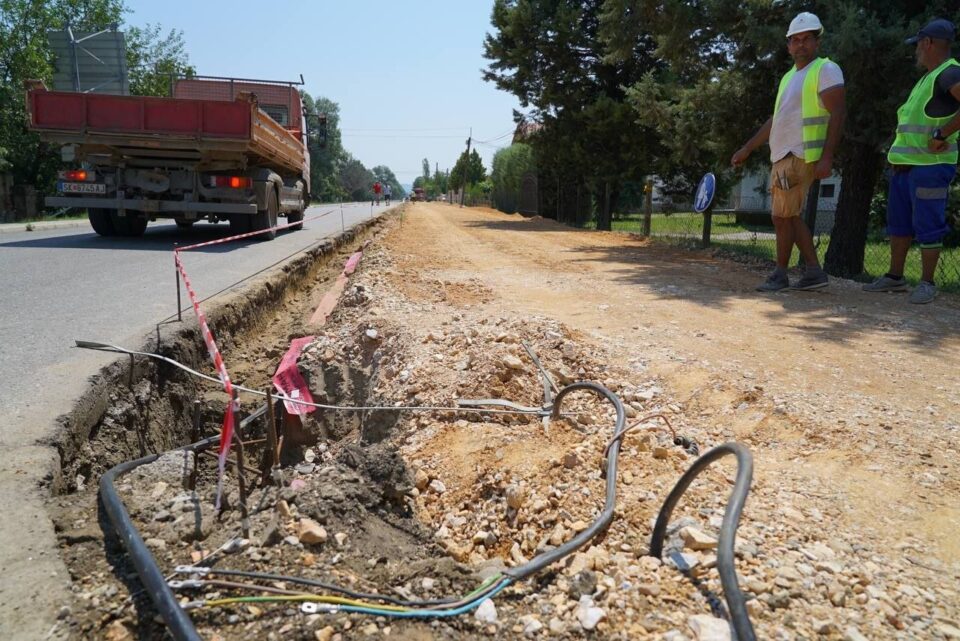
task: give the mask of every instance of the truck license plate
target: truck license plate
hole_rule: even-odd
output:
[[[99,183],[81,183],[61,182],[59,186],[60,191],[64,193],[80,193],[103,194],[107,193],[105,184]]]

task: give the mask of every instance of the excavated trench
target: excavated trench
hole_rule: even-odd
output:
[[[77,598],[65,619],[73,638],[169,638],[97,499],[96,486],[101,475],[121,462],[179,447],[219,430],[226,399],[224,392],[166,363],[140,356],[120,358],[93,378],[89,390],[63,422],[55,443],[63,465],[50,483],[54,492],[49,508]],[[288,482],[294,476],[304,481],[299,492],[259,483],[248,473],[263,460],[263,444],[247,447],[249,530],[244,532],[261,552],[230,558],[232,567],[256,569],[269,561],[273,569],[299,573],[305,560],[278,550],[284,531],[273,505],[282,499],[297,519],[309,519],[337,534],[349,533],[350,543],[339,547],[332,572],[401,584],[427,572],[443,587],[457,589],[470,584],[469,572],[443,556],[413,514],[411,501],[412,475],[389,438],[400,419],[397,412],[318,411],[307,417],[281,450]],[[223,355],[235,381],[264,390],[290,340],[309,333],[303,322],[317,298],[312,293],[325,287],[342,269],[344,258],[381,229],[379,220],[320,245],[205,310]],[[217,548],[237,534],[243,521],[234,468],[228,469],[223,512],[215,513],[216,459],[199,456],[195,492],[185,492],[186,478],[178,478],[176,459],[163,458],[120,479],[117,489],[163,572]],[[381,402],[376,393],[383,351],[361,331],[344,327],[343,359],[316,358],[312,367],[300,368],[315,397],[333,405],[369,405]],[[195,321],[160,327],[140,350],[158,353],[202,372],[211,370]],[[261,633],[250,629],[251,614],[223,617],[221,612],[200,611],[193,618],[204,637],[221,630],[229,638],[262,638]],[[251,421],[245,440],[262,441],[266,418]],[[243,417],[262,404],[262,400],[242,396]],[[131,617],[129,595],[135,611]]]
[[[51,444],[57,449],[61,463],[59,475],[54,478],[51,489],[58,494],[72,492],[97,479],[113,465],[154,452],[162,452],[188,443],[194,421],[194,400],[204,400],[206,385],[175,367],[146,357],[120,357],[91,378],[89,389],[76,403],[72,411],[61,418],[57,436]],[[333,239],[324,241],[276,270],[250,281],[242,291],[229,293],[203,306],[220,349],[228,363],[243,351],[243,343],[268,331],[279,310],[315,285],[335,275],[343,265],[338,259],[378,227],[378,221],[372,221]],[[210,372],[209,358],[192,313],[185,310],[183,323],[160,324],[138,350],[163,355],[196,370]],[[203,417],[205,423],[222,419],[222,407],[210,407]]]

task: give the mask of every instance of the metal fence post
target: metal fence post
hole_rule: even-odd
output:
[[[704,211],[703,215],[704,219],[703,222],[702,245],[704,249],[710,246],[711,239],[712,219],[712,212],[714,205],[712,202],[709,207]]]
[[[177,251],[176,249],[177,243],[174,243],[175,276],[176,283],[177,305],[177,314],[178,322],[182,322],[182,315],[180,275],[177,263]]]
[[[642,235],[648,238],[651,234],[652,212],[652,202],[653,180],[648,178],[645,187],[644,210],[644,217],[642,227]]]

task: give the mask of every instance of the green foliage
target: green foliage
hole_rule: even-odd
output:
[[[161,26],[149,24],[142,28],[130,27],[126,30],[125,39],[130,91],[131,95],[162,96],[169,96],[172,79],[179,77],[189,77],[195,75],[196,71],[189,63],[182,31],[172,29],[166,36],[162,35]]]
[[[372,186],[376,179],[372,172],[368,169],[358,160],[347,154],[345,163],[340,170],[338,178],[341,187],[350,201],[365,201],[372,199]]]
[[[438,198],[441,194],[445,194],[450,188],[450,174],[437,169],[431,177],[429,170],[430,164],[427,158],[423,158],[423,168],[424,174],[415,178],[413,185],[414,188],[423,188],[427,198],[433,200]]]
[[[627,102],[624,88],[640,80],[644,74],[660,65],[653,56],[654,44],[651,38],[632,38],[629,45],[617,38],[617,50],[610,43],[621,28],[614,19],[617,10],[631,14],[635,2],[528,0],[496,0],[491,17],[495,31],[485,39],[485,57],[491,61],[483,77],[516,96],[529,112],[525,117],[543,125],[527,142],[533,147],[542,179],[577,188],[582,185],[601,204],[599,228],[610,229],[610,204],[614,206],[623,181],[640,179],[651,168],[656,152],[656,138],[648,127],[637,125],[635,112]]]
[[[521,188],[524,175],[535,172],[536,166],[533,149],[530,145],[522,143],[516,143],[508,147],[498,150],[493,157],[491,175],[493,206],[506,213],[514,213],[519,210]]]
[[[391,187],[391,194],[393,199],[400,200],[405,196],[405,191],[398,181],[394,173],[389,167],[383,165],[379,165],[372,168],[372,172],[376,180]]]
[[[478,152],[474,148],[468,156],[466,150],[462,152],[450,174],[449,181],[449,188],[455,191],[459,190],[464,184],[465,179],[468,187],[482,181],[486,178],[486,171],[483,165],[482,160]]]
[[[343,147],[340,126],[340,108],[336,102],[321,96],[313,96],[301,90],[301,97],[307,115],[306,119],[311,170],[311,197],[322,202],[332,202],[349,197],[347,191],[339,180],[339,175],[349,156]],[[320,123],[319,114],[326,114],[326,131],[325,144],[320,138]]]
[[[932,16],[955,14],[956,3],[937,1],[924,3],[904,0],[853,2],[849,0],[734,2],[730,0],[681,0],[674,2],[607,0],[603,34],[617,59],[631,55],[638,43],[655,40],[657,57],[664,63],[627,88],[627,100],[634,108],[639,123],[657,130],[664,153],[657,155],[656,172],[668,182],[690,191],[695,179],[706,170],[718,172],[722,185],[736,181],[728,159],[772,113],[777,83],[792,63],[785,47],[785,28],[799,10],[815,11],[826,27],[819,52],[840,64],[846,80],[847,122],[836,160],[844,180],[826,266],[836,274],[849,275],[861,272],[872,197],[877,188],[885,152],[896,124],[896,110],[920,74],[912,62],[912,49],[902,41]],[[769,160],[759,151],[750,158],[754,167]]]
[[[101,29],[120,21],[126,10],[122,0],[0,0],[0,148],[7,149],[6,160],[17,184],[35,184],[42,189],[52,186],[60,162],[58,150],[40,143],[38,136],[27,131],[25,124],[27,120],[24,101],[24,81],[36,78],[49,83],[52,77],[54,60],[47,39],[47,31],[63,29],[68,18],[73,26],[84,29]]]
[[[469,185],[466,190],[466,201],[468,205],[476,205],[481,204],[485,205],[489,203],[490,198],[493,187],[492,183],[489,177],[477,182]]]

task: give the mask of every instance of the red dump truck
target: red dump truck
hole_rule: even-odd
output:
[[[310,175],[305,122],[299,93],[293,84],[237,79],[203,77],[177,80],[170,98],[48,91],[42,82],[30,82],[26,95],[30,129],[38,133],[42,140],[61,146],[63,161],[76,168],[59,172],[58,195],[45,198],[47,207],[77,207],[86,209],[93,229],[102,236],[140,236],[150,220],[168,217],[184,228],[203,218],[212,222],[228,220],[234,233],[263,230],[276,225],[280,214],[290,223],[301,221],[309,201]],[[272,239],[276,232],[267,232],[262,237]]]

